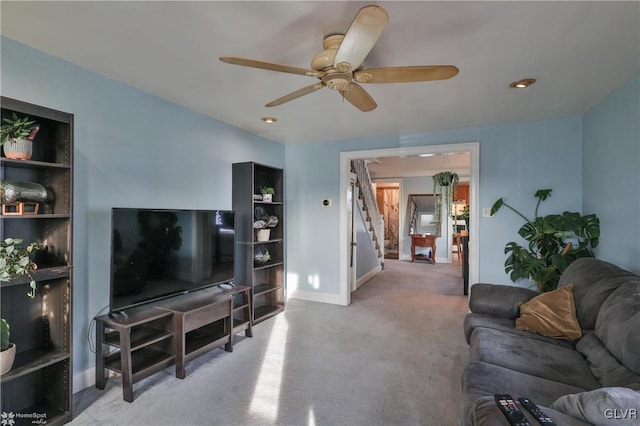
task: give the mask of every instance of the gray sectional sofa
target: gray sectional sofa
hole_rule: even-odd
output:
[[[603,261],[591,258],[577,259],[567,268],[559,283],[559,288],[573,283],[573,294],[577,319],[583,332],[582,337],[574,341],[548,337],[515,328],[515,320],[519,314],[519,305],[540,294],[533,290],[504,285],[476,284],[471,287],[469,313],[464,320],[464,334],[470,346],[469,361],[462,378],[463,401],[461,425],[499,425],[508,423],[493,401],[493,394],[508,393],[515,398],[528,397],[544,410],[558,425],[609,424],[618,425],[640,425],[640,324],[640,276]]]

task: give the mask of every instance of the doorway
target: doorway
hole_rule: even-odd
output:
[[[340,185],[341,189],[340,204],[340,236],[341,244],[340,267],[340,291],[339,296],[340,304],[349,305],[351,298],[351,293],[349,283],[349,256],[346,250],[348,246],[347,207],[347,192],[350,167],[350,162],[354,159],[392,157],[411,157],[465,152],[470,154],[469,187],[469,204],[470,208],[469,223],[469,239],[473,242],[470,246],[469,255],[469,282],[478,282],[479,269],[478,242],[479,234],[478,230],[479,218],[478,190],[479,174],[479,142],[436,145],[344,152],[340,153]],[[404,211],[403,203],[399,203],[399,217],[403,217]],[[400,239],[399,246],[400,252],[402,249],[402,239]],[[450,241],[446,244],[450,247],[452,242]]]
[[[374,179],[373,181],[375,188],[376,200],[378,208],[384,219],[384,259],[399,259],[400,229],[400,183],[395,181],[379,180]]]

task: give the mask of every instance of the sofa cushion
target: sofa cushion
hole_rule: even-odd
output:
[[[602,386],[590,372],[587,362],[581,354],[573,349],[519,336],[501,331],[483,328],[477,328],[471,336],[470,355],[470,361],[480,361],[523,373],[586,389],[594,389]]]
[[[494,317],[490,315],[472,313],[468,313],[464,319],[463,324],[465,336],[467,343],[470,343],[470,338],[473,331],[477,328],[488,328],[505,331],[513,334],[550,343],[569,348],[573,348],[573,343],[570,341],[548,337],[535,333],[515,329],[515,320]]]
[[[470,414],[470,419],[464,423],[473,426],[510,426],[508,422],[496,404],[493,396],[487,396],[478,399],[473,403]],[[559,426],[589,426],[590,424],[577,419],[569,415],[550,408],[541,406],[534,401],[546,415],[550,417],[555,424]],[[538,423],[534,418],[527,410],[520,406],[520,408],[532,425],[537,425]],[[511,395],[514,398],[518,399],[518,396]]]
[[[614,357],[634,373],[640,374],[640,276],[622,285],[609,296],[603,304],[598,315],[595,330],[595,334]]]
[[[623,282],[628,278],[637,277],[635,274],[610,263],[594,258],[580,258],[571,263],[564,272],[559,280],[558,287],[563,287],[569,284],[573,284],[573,290],[576,309],[576,316],[583,330],[591,330],[595,327],[597,315],[604,300]]]
[[[638,426],[640,419],[640,392],[631,389],[619,387],[605,387],[593,391],[566,395],[559,398],[550,407],[589,423],[599,426],[611,425],[620,426]]]
[[[463,373],[462,379],[463,407],[462,419],[469,419],[470,411],[474,401],[480,397],[502,393],[507,393],[517,398],[523,396],[528,397],[540,406],[547,406],[563,395],[582,392],[586,390],[581,388],[515,371],[499,366],[477,361],[473,361],[468,364]]]
[[[573,284],[568,285],[539,295],[524,303],[520,307],[520,315],[515,321],[516,329],[521,330],[535,332],[546,336],[572,340],[579,339],[582,335],[581,327],[577,320],[573,294]]]
[[[634,383],[640,383],[640,375],[635,374],[617,360],[607,349],[594,333],[590,332],[581,339],[575,347],[587,360],[590,369],[592,373],[600,382],[604,387],[615,387],[628,386]]]
[[[516,318],[519,313],[519,306],[523,303],[538,295],[539,292],[529,289],[519,287],[504,285],[478,283],[471,286],[469,302],[469,307],[472,312],[482,314],[486,314],[501,318],[512,319]]]

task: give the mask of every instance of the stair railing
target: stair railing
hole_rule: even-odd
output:
[[[384,259],[384,219],[378,208],[372,182],[368,168],[364,160],[352,160],[352,169],[357,177],[357,183],[360,189],[360,197],[362,198],[368,220],[370,220],[373,234],[374,246],[378,252],[380,258]]]

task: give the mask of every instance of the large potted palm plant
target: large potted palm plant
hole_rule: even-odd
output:
[[[507,256],[505,263],[505,270],[509,275],[511,280],[515,282],[520,279],[529,279],[534,281],[539,291],[550,291],[556,288],[560,277],[568,265],[578,258],[585,257],[594,257],[594,248],[598,245],[600,233],[599,219],[594,214],[582,215],[576,212],[570,212],[566,211],[561,214],[553,214],[545,216],[538,216],[539,205],[551,195],[551,189],[541,189],[535,192],[535,196],[538,200],[532,220],[505,202],[503,198],[498,199],[491,208],[491,216],[499,211],[501,207],[505,207],[513,211],[525,220],[525,224],[519,229],[518,234],[528,242],[528,246],[522,246],[513,240],[506,244],[504,251]]]

